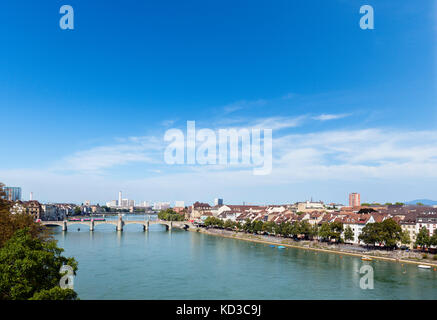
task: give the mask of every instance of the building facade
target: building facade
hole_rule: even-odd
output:
[[[4,187],[3,190],[5,193],[5,200],[12,201],[21,201],[21,188],[19,187]]]
[[[360,194],[358,193],[350,193],[349,196],[349,206],[352,207],[356,207],[360,206]]]

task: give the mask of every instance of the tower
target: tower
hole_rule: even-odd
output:
[[[360,194],[358,193],[353,193],[349,194],[349,206],[352,207],[356,206],[360,206]]]

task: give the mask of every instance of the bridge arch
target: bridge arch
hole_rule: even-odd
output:
[[[62,222],[58,223],[54,222],[49,222],[51,223],[43,223],[44,226],[51,227],[62,227],[63,225],[63,223]]]

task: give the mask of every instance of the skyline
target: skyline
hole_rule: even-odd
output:
[[[361,30],[359,26],[361,1],[314,1],[300,2],[278,1],[273,4],[264,1],[205,3],[197,1],[158,3],[139,3],[130,0],[119,3],[72,1],[75,12],[75,30],[59,29],[59,2],[38,4],[28,1],[6,4],[0,14],[0,20],[8,27],[0,29],[6,50],[0,50],[0,109],[3,116],[0,120],[6,139],[1,139],[0,182],[13,186],[21,186],[25,197],[32,191],[36,199],[49,202],[84,202],[105,203],[121,189],[130,199],[157,201],[183,200],[187,203],[220,197],[229,203],[287,203],[312,199],[346,204],[349,192],[360,192],[363,202],[392,202],[426,198],[436,200],[435,181],[437,177],[436,70],[437,3],[424,0],[418,8],[405,1],[366,1],[375,9],[375,30]],[[167,165],[164,161],[165,131],[172,128],[185,130],[187,121],[195,121],[198,129],[247,128],[259,127],[273,130],[273,170],[269,176],[253,176],[251,167],[184,165]]]

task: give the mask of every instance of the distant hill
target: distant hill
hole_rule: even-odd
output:
[[[416,199],[418,200],[414,200],[407,202],[406,203],[406,204],[413,205],[419,203],[421,203],[427,206],[437,205],[437,201],[426,199]]]

